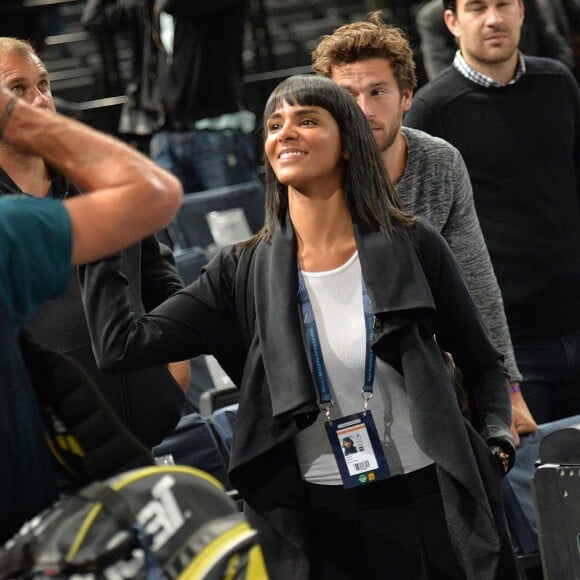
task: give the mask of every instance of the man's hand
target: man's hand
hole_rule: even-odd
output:
[[[512,412],[512,417],[511,430],[516,446],[520,445],[520,436],[534,432],[539,428],[533,417],[529,409],[519,388],[514,393],[514,389],[512,388],[511,396]],[[511,383],[511,387],[520,386],[516,383]]]

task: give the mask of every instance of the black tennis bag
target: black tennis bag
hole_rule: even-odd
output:
[[[172,465],[146,467],[125,472],[102,482],[93,483],[74,495],[57,502],[24,525],[0,550],[0,579],[73,578],[77,580],[99,579],[116,580],[128,579],[233,580],[261,580],[267,578],[263,556],[257,540],[257,532],[251,528],[242,514],[217,480],[205,472],[187,466]]]

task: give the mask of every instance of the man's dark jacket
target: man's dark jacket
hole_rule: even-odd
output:
[[[126,427],[147,447],[153,447],[172,431],[180,417],[184,401],[184,394],[165,366],[158,366],[132,372],[115,374],[98,371],[93,353],[79,289],[78,277],[73,274],[68,291],[63,296],[43,304],[25,326],[37,343],[50,350],[66,355],[81,365],[97,385],[107,401]],[[121,252],[122,267],[129,280],[132,305],[136,312],[143,313],[152,309],[184,286],[177,273],[170,250],[159,244],[153,235]],[[60,176],[54,175],[52,194],[56,199],[78,194],[77,190]],[[0,168],[0,195],[23,193],[4,171]]]

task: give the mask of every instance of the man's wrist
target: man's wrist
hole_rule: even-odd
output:
[[[510,392],[511,394],[520,393],[521,391],[520,383],[513,381],[515,382],[510,382]]]

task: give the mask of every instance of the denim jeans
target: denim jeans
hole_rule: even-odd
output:
[[[161,131],[153,134],[150,145],[150,155],[155,162],[179,178],[186,193],[212,189],[258,179],[257,164],[252,135],[245,133],[238,129],[225,129],[219,130]]]
[[[514,344],[515,357],[523,377],[522,392],[526,402],[535,420],[539,424],[574,415],[580,414],[580,329],[552,338],[540,339]]]

